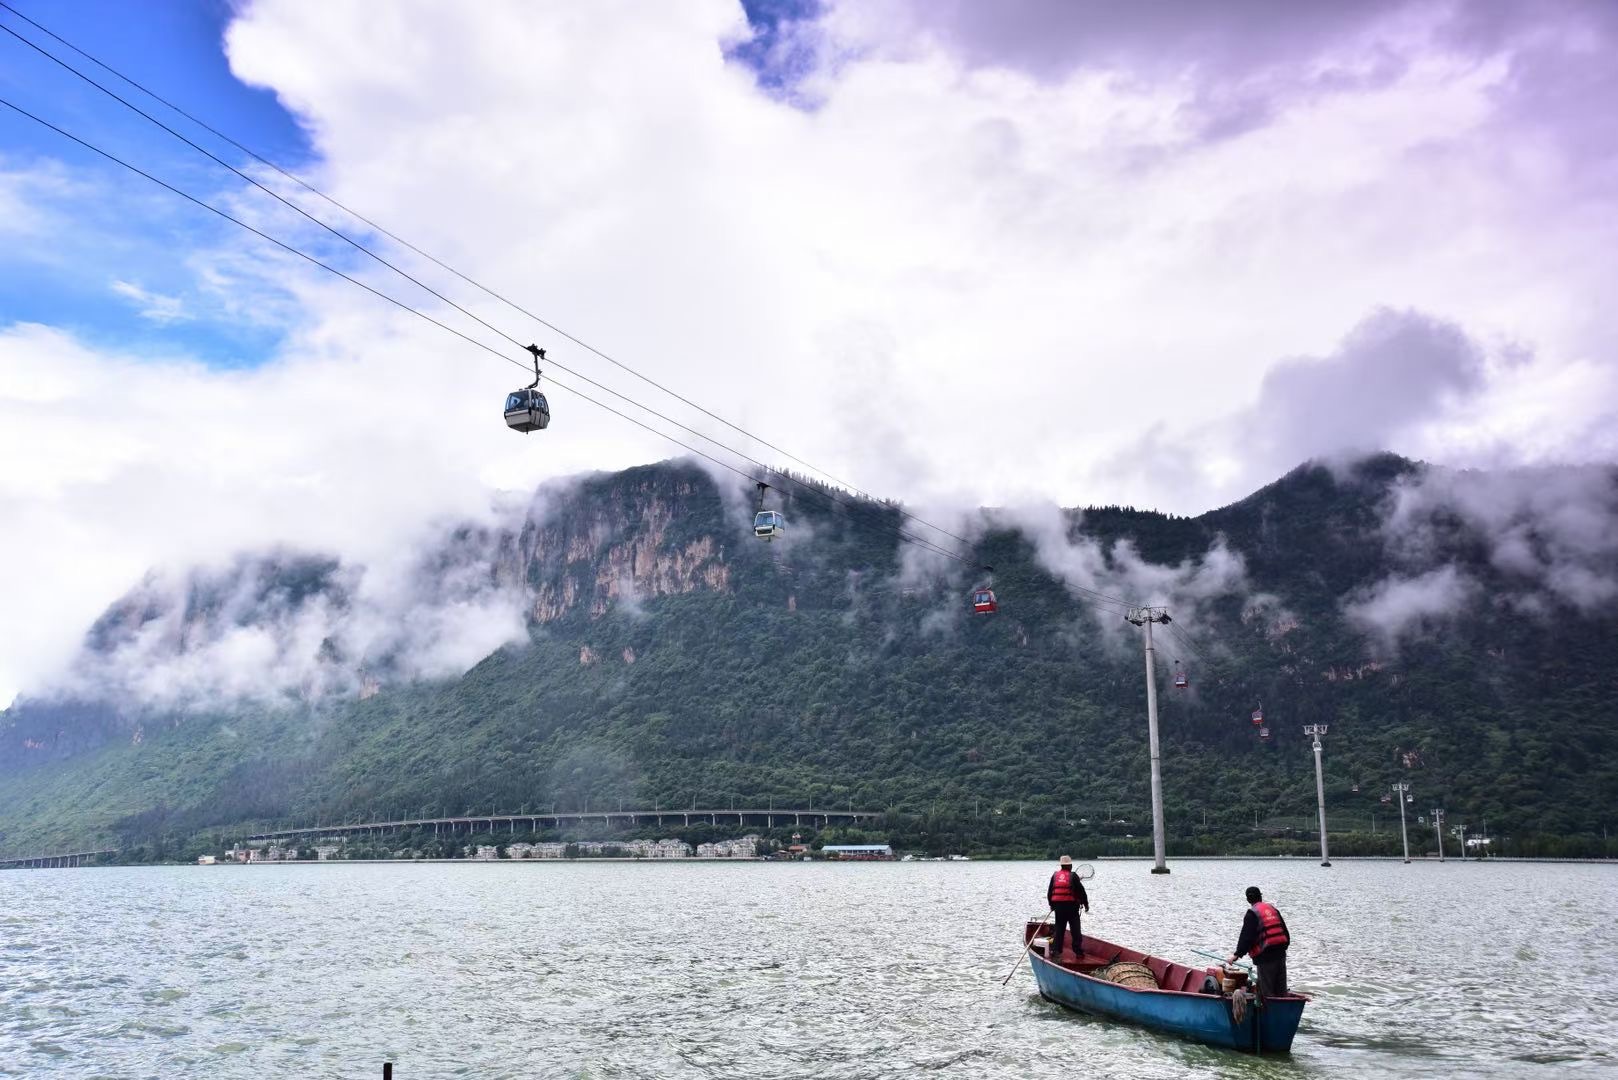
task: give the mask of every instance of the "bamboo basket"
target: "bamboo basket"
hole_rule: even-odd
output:
[[[1095,977],[1118,984],[1131,989],[1157,989],[1158,985],[1156,978],[1146,965],[1138,963],[1120,961],[1094,972]]]

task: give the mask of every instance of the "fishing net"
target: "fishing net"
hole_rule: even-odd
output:
[[[1132,962],[1116,962],[1093,973],[1094,977],[1116,983],[1130,989],[1155,989],[1159,986],[1150,968],[1143,964]]]

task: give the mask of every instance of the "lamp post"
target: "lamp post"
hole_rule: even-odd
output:
[[[1312,737],[1316,780],[1320,843],[1323,868],[1330,866],[1328,850],[1326,818],[1324,802],[1322,754],[1323,750],[1321,739],[1327,732],[1328,724],[1310,724],[1303,727],[1303,733]]]
[[[1406,826],[1405,803],[1409,787],[1408,782],[1400,782],[1392,785],[1392,789],[1399,804],[1401,827],[1404,855],[1404,861],[1407,865],[1410,861],[1409,854],[1408,835]]]
[[[1443,832],[1442,825],[1444,813],[1443,809],[1439,808],[1432,809],[1433,822],[1437,838],[1439,861],[1444,862],[1443,843]]]
[[[1153,624],[1171,622],[1166,609],[1153,607],[1134,608],[1125,618],[1132,624],[1143,627],[1148,715],[1148,728],[1153,826],[1154,874],[1167,874],[1165,834],[1160,772],[1160,757],[1154,660]]]

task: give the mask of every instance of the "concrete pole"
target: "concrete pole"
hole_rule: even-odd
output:
[[[1160,772],[1160,756],[1154,662],[1153,617],[1149,612],[1144,624],[1145,661],[1148,713],[1148,724],[1153,826],[1153,844],[1155,863],[1151,874],[1166,874],[1170,872],[1165,863],[1166,847]]]
[[[1326,818],[1324,802],[1322,754],[1323,750],[1321,738],[1327,731],[1327,724],[1305,725],[1304,733],[1313,736],[1313,748],[1316,776],[1317,800],[1322,866],[1327,868],[1331,865],[1329,860]]]
[[[1433,811],[1433,816],[1435,831],[1437,837],[1439,861],[1444,862],[1442,821],[1444,811],[1436,807]]]
[[[1404,861],[1407,865],[1410,861],[1405,809],[1405,799],[1409,784],[1401,782],[1392,786],[1399,805],[1404,856]]]

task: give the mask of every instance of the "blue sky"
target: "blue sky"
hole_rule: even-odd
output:
[[[274,321],[243,320],[198,290],[196,253],[236,244],[238,250],[256,251],[259,245],[233,227],[8,109],[0,109],[0,169],[18,184],[40,228],[0,249],[0,324],[35,321],[71,331],[89,343],[132,354],[188,355],[219,367],[252,364],[263,358],[280,336]],[[223,2],[132,4],[98,0],[53,5],[17,0],[12,6],[74,44],[275,161],[294,170],[310,162],[310,141],[270,93],[243,85],[231,75],[221,44],[229,9]],[[9,35],[0,33],[0,96],[199,196],[210,198],[241,186],[226,171]],[[0,23],[32,39],[232,161],[242,163],[242,156],[10,13],[0,8]]]
[[[264,243],[9,109],[0,109],[0,169],[38,212],[35,231],[0,248],[0,325],[32,321],[68,330],[86,343],[132,355],[187,356],[214,367],[252,366],[268,358],[287,327],[282,318],[292,311],[250,318],[216,294],[226,286],[198,287],[230,254],[274,255]],[[279,165],[298,173],[315,163],[309,137],[270,92],[245,85],[232,74],[222,48],[231,5],[215,0],[134,5],[106,0],[61,5],[15,0],[22,14]],[[198,197],[214,201],[245,188],[239,180],[119,103],[9,35],[0,33],[0,95]],[[744,7],[755,37],[727,48],[727,58],[752,68],[764,92],[787,98],[814,58],[793,36],[794,26],[820,14],[819,0],[745,0]],[[3,8],[0,21],[242,168],[252,165],[243,154]],[[301,239],[352,267],[351,253],[305,233]]]

